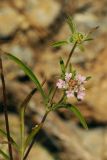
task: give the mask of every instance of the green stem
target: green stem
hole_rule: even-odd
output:
[[[76,41],[70,53],[66,63],[65,68],[67,68],[71,58],[75,49],[77,45],[77,43]]]
[[[0,72],[2,84],[3,90],[3,104],[4,102],[3,106],[4,104],[4,109],[5,121],[7,134],[8,146],[9,153],[10,157],[10,160],[13,160],[12,149],[11,142],[10,131],[9,124],[8,115],[7,102],[6,93],[6,89],[4,75],[2,61],[1,56],[0,59]]]
[[[27,96],[22,103],[20,107],[21,111],[20,109],[20,123],[21,137],[21,151],[20,149],[21,153],[21,160],[23,160],[25,148],[24,143],[25,145],[25,138],[24,137],[25,133],[24,118],[26,107],[29,102],[35,93],[36,93],[37,89],[38,88],[34,88]],[[46,80],[45,78],[41,85],[43,86],[45,84]]]
[[[24,112],[23,110],[20,114],[21,124],[20,122],[21,128],[20,126],[21,130],[21,160],[23,160],[24,150],[24,135],[25,131],[24,124]]]
[[[34,137],[30,145],[27,150],[23,159],[24,160],[26,160],[35,142],[35,138],[37,137]],[[46,119],[48,114],[49,114],[50,111],[46,111],[46,112],[43,117],[40,124],[39,123],[40,127],[38,131],[35,136],[37,136],[40,130],[43,126],[44,123]]]
[[[50,102],[51,105],[53,102],[53,100],[57,91],[58,87],[57,89],[57,86],[56,86],[51,99]]]
[[[70,53],[65,65],[65,68],[67,68],[71,58],[75,49],[77,45],[77,43],[76,41]],[[54,98],[56,94],[58,88],[56,87],[53,94],[52,99],[51,97],[50,103],[52,104]]]

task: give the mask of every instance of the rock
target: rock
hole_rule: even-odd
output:
[[[60,7],[60,5],[57,1],[51,0],[50,1],[46,0],[42,1],[43,0],[27,0],[26,3],[25,12],[28,19],[31,25],[40,28],[38,29],[43,28],[45,28],[51,25],[57,17],[60,12],[61,5]]]
[[[21,44],[17,42],[17,43],[10,44],[6,44],[1,47],[3,51],[9,52],[10,53],[17,57],[21,60],[28,66],[31,68],[33,68],[34,63],[35,65],[35,60],[33,64],[33,62],[34,58],[33,60],[33,50],[29,47],[25,47],[25,45],[19,45]],[[22,79],[27,76],[25,75],[24,71],[20,70],[19,66],[13,61],[10,60],[5,57],[5,59],[3,61],[3,66],[6,74],[5,78],[8,80],[11,80],[15,78],[15,79],[20,78],[18,79],[22,78]],[[26,78],[25,79],[26,81]]]
[[[91,73],[92,77],[92,79],[90,83],[91,83],[89,88],[88,91],[86,99],[88,104],[93,108],[94,112],[94,116],[99,119],[99,120],[103,122],[106,121],[107,123],[107,115],[106,117],[107,113],[106,111],[107,109],[107,104],[106,106],[107,102],[106,96],[107,90],[107,65],[106,61],[107,55],[107,47],[104,51],[97,56],[97,61],[93,63],[90,67],[90,71],[89,72]],[[93,71],[92,69],[93,67]]]
[[[35,66],[34,72],[38,74],[39,74],[39,75],[42,79],[43,81],[43,75],[48,79],[50,79],[50,77],[55,77],[53,76],[57,74],[58,71],[59,73],[59,68],[57,67],[58,68],[54,67],[57,66],[59,61],[58,60],[59,55],[52,54],[52,50],[51,52],[50,49],[47,49],[42,52],[44,53],[38,56],[42,58],[39,58]],[[44,65],[41,65],[42,64]]]
[[[26,64],[30,66],[32,66],[33,58],[33,51],[29,48],[31,47],[26,47],[22,45],[16,44],[14,44],[9,47],[7,52],[10,52],[11,53],[20,59]]]
[[[96,160],[96,158],[99,160],[103,157],[107,158],[107,153],[105,147],[106,149],[107,143],[107,128],[105,127],[98,126],[95,128],[89,129],[88,131],[84,129],[82,129],[76,125],[77,124],[70,121],[72,120],[62,121],[61,119],[58,115],[54,113],[50,113],[50,115],[48,115],[47,119],[43,128],[44,131],[41,136],[40,142],[42,138],[44,139],[46,138],[45,143],[43,144],[47,144],[47,141],[51,140],[49,141],[53,144],[50,145],[55,147],[53,148],[56,148],[58,157],[60,157],[61,160],[81,160],[79,159],[86,160]],[[35,122],[36,125],[38,120],[38,123],[42,117],[42,115],[38,115],[37,112],[41,114],[40,107],[37,107],[36,110],[36,115],[33,115],[32,117],[32,121]],[[33,112],[29,113],[29,118],[31,117],[30,114]],[[45,135],[46,136],[45,138],[42,137]],[[46,133],[47,134],[43,134],[45,131]]]
[[[20,10],[24,9],[25,5],[25,0],[21,0],[15,1],[16,0],[11,0],[10,3],[13,7],[15,7]]]
[[[0,39],[5,39],[9,37],[13,36],[14,32],[15,33],[19,26],[22,21],[22,20],[21,16],[16,12],[18,11],[16,11],[10,7],[4,7],[0,9]]]
[[[29,157],[31,160],[35,160],[35,156],[36,158],[36,160],[54,160],[54,158],[52,158],[51,154],[43,147],[40,145],[38,144],[34,146],[31,151],[29,155]]]

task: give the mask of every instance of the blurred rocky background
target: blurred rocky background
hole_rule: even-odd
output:
[[[83,74],[92,76],[92,79],[88,82],[87,89],[87,94],[83,102],[79,103],[75,101],[73,103],[78,106],[86,119],[89,127],[88,131],[82,128],[77,118],[71,113],[65,110],[58,111],[49,115],[43,128],[40,133],[38,140],[31,152],[28,160],[103,160],[107,160],[107,86],[107,0],[54,0],[0,0],[0,48],[8,52],[12,53],[18,57],[29,66],[31,67],[42,83],[45,76],[47,81],[44,87],[47,89],[55,84],[57,75],[59,72],[59,58],[62,56],[65,60],[72,46],[65,46],[55,49],[50,45],[57,40],[62,40],[69,36],[70,30],[66,23],[66,15],[71,15],[74,19],[79,30],[86,33],[90,31],[91,28],[99,26],[99,29],[93,34],[94,40],[85,45],[85,50],[83,53],[78,50],[76,50],[71,60],[74,66]],[[18,107],[21,103],[26,95],[34,88],[34,84],[29,79],[18,67],[18,66],[8,59],[4,59],[3,63],[4,67],[6,83],[9,113],[9,117],[12,133],[16,139],[18,139],[19,125]],[[26,124],[26,134],[30,131],[32,126],[39,123],[44,113],[44,107],[40,96],[37,92],[29,104],[27,111],[25,120]],[[2,93],[0,96],[0,128],[4,127],[4,118],[2,114],[3,110],[2,101]],[[3,143],[0,147],[3,148]],[[0,90],[1,88],[1,82],[0,84]]]

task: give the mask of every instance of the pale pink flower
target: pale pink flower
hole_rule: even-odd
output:
[[[65,87],[65,81],[61,79],[60,78],[56,84],[56,86],[60,89],[66,88]]]
[[[86,81],[86,77],[79,74],[76,75],[76,80],[77,80],[79,84],[85,83]]]
[[[74,95],[73,91],[69,90],[67,91],[66,92],[66,96],[69,97],[67,98],[74,97]]]
[[[74,96],[79,100],[83,100],[85,95],[85,89],[84,84],[86,81],[86,77],[79,74],[78,74],[74,77],[72,79],[72,73],[66,73],[65,76],[65,80],[61,79],[58,80],[57,84],[56,84],[59,89],[64,89],[66,94],[67,98],[74,97]]]
[[[83,100],[85,95],[85,92],[84,91],[80,91],[77,93],[77,97],[79,100]]]
[[[71,78],[72,77],[72,73],[66,73],[65,76],[65,80],[68,82]]]

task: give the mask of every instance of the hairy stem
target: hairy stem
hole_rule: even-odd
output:
[[[24,157],[23,160],[27,160],[26,159],[28,156],[35,142],[35,138],[37,137],[34,137],[26,152]],[[50,111],[46,111],[46,112],[43,117],[39,125],[40,125],[40,129],[39,129],[37,134],[35,135],[37,136],[41,128],[42,128],[45,121],[47,117],[47,115],[48,115]]]
[[[7,104],[6,91],[5,81],[4,76],[3,69],[2,60],[0,56],[0,72],[2,84],[3,90],[3,103],[4,109],[5,121],[7,136],[8,143],[8,147],[10,158],[10,160],[13,160],[12,149],[11,142],[10,131],[9,127],[8,114]]]

